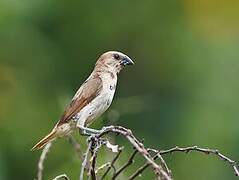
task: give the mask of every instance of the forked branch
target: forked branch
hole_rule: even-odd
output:
[[[239,168],[236,162],[225,155],[214,149],[202,148],[196,146],[188,147],[176,147],[165,150],[160,150],[148,148],[145,148],[145,145],[137,139],[129,129],[119,126],[109,126],[103,128],[100,133],[95,135],[91,135],[87,140],[88,144],[84,156],[80,147],[77,141],[71,138],[70,141],[77,153],[80,160],[82,160],[81,170],[79,179],[83,180],[85,175],[90,179],[95,180],[100,179],[102,180],[111,176],[112,180],[116,179],[126,171],[133,163],[139,155],[145,159],[145,163],[137,169],[132,172],[131,176],[128,177],[129,180],[133,180],[140,175],[149,167],[151,167],[155,175],[157,180],[173,180],[171,171],[164,160],[162,156],[178,152],[182,152],[187,153],[192,152],[197,152],[209,155],[213,155],[224,161],[230,165],[234,171],[235,175],[239,176]],[[117,169],[117,165],[120,160],[120,156],[123,152],[123,148],[116,145],[111,144],[105,136],[110,133],[114,133],[120,135],[124,138],[133,146],[134,150],[125,163]],[[99,151],[102,147],[103,146],[109,149],[116,154],[112,160],[105,163],[97,168],[97,158],[100,156]],[[43,165],[47,155],[51,146],[50,142],[43,150],[38,163],[38,167],[37,180],[43,180]],[[54,178],[52,180],[63,179],[70,180],[65,173]],[[159,164],[155,161],[159,158]],[[103,172],[101,176],[99,171]],[[111,169],[113,172],[111,173]],[[102,170],[107,169],[104,171]]]

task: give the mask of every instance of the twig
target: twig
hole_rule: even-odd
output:
[[[149,148],[146,150],[151,151],[152,151],[157,154],[155,155],[159,158],[162,165],[166,171],[167,173],[168,174],[172,177],[171,171],[168,167],[165,161],[161,155],[158,151],[154,149]],[[153,158],[154,160],[156,159],[154,158]]]
[[[92,180],[96,180],[96,176],[95,169],[97,154],[97,150],[96,149],[93,153],[92,160],[92,164],[90,169],[90,173],[92,178]]]
[[[83,180],[85,167],[86,167],[88,155],[92,144],[92,142],[90,141],[87,148],[86,153],[84,155],[84,159],[82,163],[80,176],[79,180]]]
[[[111,162],[108,162],[104,164],[97,168],[95,173],[98,174],[99,171],[105,168],[110,166],[111,164]]]
[[[171,154],[174,152],[183,152],[188,153],[192,151],[194,151],[206,154],[212,154],[227,162],[231,165],[236,176],[239,176],[239,169],[237,163],[233,160],[232,160],[226,156],[220,153],[219,152],[218,150],[202,148],[196,147],[198,146],[186,147],[177,147],[176,145],[176,147],[166,150],[162,150],[158,151],[153,149],[148,149],[153,151],[155,152],[159,152],[152,158],[155,160],[158,158],[158,153],[161,155],[170,154]],[[134,174],[130,176],[129,180],[132,180],[142,173],[149,165],[150,164],[146,163],[139,168],[137,170]]]
[[[101,180],[103,180],[106,176],[112,167],[114,167],[114,164],[119,157],[121,153],[123,148],[119,148],[119,151],[118,152],[111,162],[110,165],[105,172],[101,178]]]
[[[68,176],[65,174],[60,175],[56,176],[53,180],[58,180],[62,178],[66,180],[70,180]]]
[[[158,152],[162,155],[175,152],[183,152],[188,153],[192,151],[200,152],[206,154],[210,154],[214,155],[218,157],[224,161],[230,164],[232,167],[236,176],[239,176],[239,168],[236,162],[233,160],[224,155],[217,150],[214,149],[202,148],[196,146],[188,147],[177,147],[176,145],[176,147],[166,150],[161,150]]]
[[[37,180],[42,180],[43,178],[43,170],[44,166],[43,165],[48,153],[49,153],[51,145],[52,145],[52,142],[49,142],[44,148],[39,159],[38,163],[38,167]]]
[[[231,166],[235,174],[235,175],[239,176],[239,168],[236,162],[221,153],[217,150],[205,148],[201,148],[196,146],[188,147],[176,147],[166,150],[146,149],[144,145],[136,138],[130,130],[120,126],[109,126],[102,129],[99,134],[94,135],[90,136],[88,145],[85,153],[83,158],[79,143],[74,139],[70,137],[70,141],[77,153],[79,157],[83,159],[79,180],[83,180],[84,176],[84,172],[88,172],[87,177],[96,180],[97,178],[97,174],[101,169],[107,168],[101,179],[104,179],[109,173],[112,168],[114,169],[112,179],[116,179],[122,172],[132,164],[135,157],[137,153],[145,158],[146,162],[133,173],[129,178],[129,180],[133,180],[145,171],[148,167],[152,167],[156,175],[156,179],[165,180],[172,180],[171,172],[163,158],[162,155],[172,154],[174,152],[183,152],[188,153],[193,151],[206,154],[210,154],[215,156],[223,160]],[[118,148],[118,145],[112,145],[104,136],[112,132],[118,135],[121,135],[128,140],[128,142],[132,144],[135,150],[129,157],[128,162],[127,162],[117,170],[114,166],[119,157],[122,152],[122,148]],[[96,165],[98,154],[98,152],[102,145],[104,145],[113,152],[117,152],[116,156],[109,162],[102,165],[96,169]],[[52,143],[48,143],[44,148],[39,159],[38,163],[37,180],[42,180],[43,178],[44,161],[45,161],[49,152]],[[70,179],[64,173],[54,178],[53,180],[57,180],[61,178],[68,180]],[[88,157],[90,151],[92,156],[89,161]],[[156,159],[161,159],[159,164],[156,163]]]
[[[92,163],[90,168],[90,172],[92,180],[96,180],[96,173],[95,169],[96,165],[96,160],[98,152],[98,151],[104,142],[104,140],[100,140],[99,138],[99,142],[98,140],[97,142],[95,138],[90,139],[92,140],[92,144],[90,150],[91,148],[92,154]]]
[[[142,174],[142,173],[149,165],[150,164],[146,162],[146,163],[136,170],[136,172],[132,174],[129,178],[129,180],[133,180],[134,179],[141,174]],[[159,157],[157,155],[155,157]],[[153,158],[155,159],[157,158]]]
[[[128,161],[115,173],[114,174],[112,178],[113,179],[114,179],[124,170],[133,163],[133,160],[135,156],[138,152],[136,149],[131,155]]]
[[[98,136],[100,137],[107,133],[112,132],[118,133],[124,136],[138,151],[146,160],[152,167],[158,179],[159,178],[161,177],[162,179],[171,180],[172,178],[165,172],[161,166],[155,163],[153,159],[150,155],[148,151],[145,149],[144,145],[137,140],[130,130],[120,126],[110,126],[103,128],[101,133]]]

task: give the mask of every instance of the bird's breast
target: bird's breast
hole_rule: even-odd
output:
[[[99,117],[108,109],[112,102],[116,88],[117,78],[116,80],[108,79],[102,79],[103,83],[103,87],[98,96],[83,109],[77,116],[79,117],[78,121],[79,121],[84,125],[88,125],[93,122],[93,120]]]

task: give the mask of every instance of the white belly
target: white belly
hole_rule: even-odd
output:
[[[103,87],[99,95],[91,102],[77,114],[76,118],[77,120],[77,126],[87,126],[93,122],[93,120],[99,117],[108,109],[112,102],[114,96],[117,80],[118,79],[113,80],[112,77],[111,79],[107,79],[111,77],[104,77],[103,78]]]

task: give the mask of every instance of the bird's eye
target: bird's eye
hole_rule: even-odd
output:
[[[114,54],[114,58],[117,60],[121,59],[120,58],[119,54]]]

